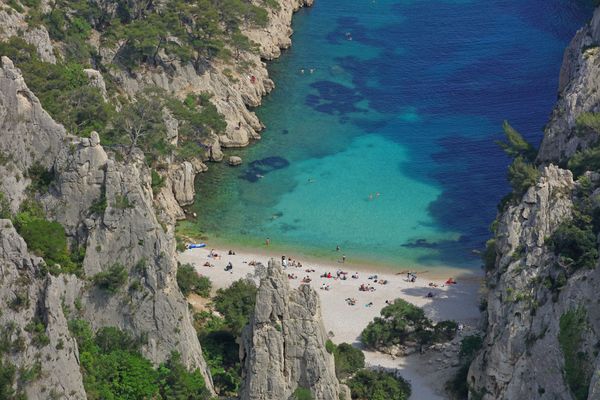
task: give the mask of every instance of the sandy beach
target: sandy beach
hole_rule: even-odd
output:
[[[292,288],[302,284],[302,279],[308,275],[311,279],[310,285],[320,294],[324,324],[334,343],[347,342],[359,346],[359,334],[374,317],[378,316],[386,301],[401,298],[423,308],[429,318],[435,321],[451,319],[463,324],[467,333],[477,325],[480,314],[478,307],[478,292],[482,276],[468,272],[441,277],[445,271],[418,274],[415,282],[409,282],[406,273],[376,272],[371,267],[363,269],[355,265],[319,263],[312,260],[308,262],[300,259],[301,267],[288,266],[287,272],[298,277],[289,281]],[[365,351],[367,365],[396,369],[412,383],[413,391],[412,399],[427,400],[444,399],[443,386],[452,372],[451,368],[438,368],[439,353],[395,358],[382,353]],[[236,255],[228,255],[228,250],[214,249],[220,258],[210,257],[211,248],[186,250],[178,256],[179,262],[192,264],[200,274],[209,277],[213,284],[213,290],[229,286],[233,281],[254,275],[254,267],[248,264],[253,261],[266,265],[271,256],[264,252],[253,254],[246,251],[242,253],[236,251]],[[337,270],[347,271],[347,280],[335,279]],[[360,284],[373,286],[374,291],[359,291]],[[356,299],[356,304],[352,306],[346,302],[347,297]],[[224,270],[229,261],[234,266],[230,272]],[[377,281],[385,280],[387,284],[374,283],[373,275],[377,275]],[[451,276],[458,284],[444,284]],[[335,278],[321,278],[329,272]],[[328,286],[329,290],[321,289],[322,285]],[[207,262],[215,267],[203,266]],[[272,255],[279,260],[281,256]],[[359,278],[352,278],[355,273]]]

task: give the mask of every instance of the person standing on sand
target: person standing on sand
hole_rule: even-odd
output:
[[[345,263],[346,257],[345,255],[342,255],[342,263]]]

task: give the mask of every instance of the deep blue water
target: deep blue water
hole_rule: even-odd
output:
[[[509,161],[493,142],[501,137],[501,123],[505,119],[537,145],[541,139],[543,127],[554,103],[563,50],[579,27],[591,17],[591,5],[584,1],[550,0],[448,0],[444,1],[394,0],[317,0],[314,7],[300,11],[294,21],[293,47],[269,67],[277,87],[257,111],[266,127],[262,140],[246,149],[228,151],[243,156],[245,164],[238,169],[216,164],[197,181],[198,199],[194,207],[200,218],[192,224],[214,242],[256,246],[269,237],[274,248],[322,257],[338,257],[333,248],[338,244],[349,259],[403,266],[476,266],[480,263],[473,251],[481,249],[489,234],[488,226],[496,215],[496,204],[508,190],[505,171]]]

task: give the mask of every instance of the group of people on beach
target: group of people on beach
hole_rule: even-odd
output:
[[[286,257],[284,254],[281,258],[281,264],[284,269],[286,269],[289,267],[301,268],[303,267],[301,263],[299,261],[295,260],[290,257]]]

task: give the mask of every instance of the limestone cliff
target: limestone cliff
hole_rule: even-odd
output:
[[[579,231],[571,227],[582,218],[591,225],[597,208],[600,182],[597,172],[588,172],[575,181],[571,172],[551,164],[565,165],[576,152],[597,145],[598,131],[578,126],[577,120],[582,112],[600,112],[599,77],[600,10],[596,10],[592,21],[578,32],[566,51],[560,77],[559,99],[547,126],[537,160],[541,175],[536,185],[530,188],[523,197],[513,202],[498,217],[494,239],[495,261],[486,272],[486,293],[483,297],[485,324],[485,335],[483,347],[470,367],[468,381],[471,399],[562,399],[591,400],[600,398],[600,359],[598,351],[600,336],[600,317],[597,302],[600,285],[600,268],[593,254],[598,246],[595,232],[587,234],[588,246],[579,257],[592,257],[591,265],[579,268],[572,257],[564,257],[553,243],[555,231],[565,228],[561,241],[571,248],[581,249]]]
[[[47,398],[43,388],[52,388],[68,398],[85,398],[77,358],[77,348],[68,331],[63,309],[74,309],[76,301],[82,315],[95,329],[105,326],[116,326],[136,336],[148,335],[148,343],[143,349],[144,354],[156,363],[163,362],[173,350],[182,354],[182,360],[189,368],[200,368],[210,389],[211,381],[189,313],[187,303],[178,289],[175,277],[177,266],[174,256],[175,248],[172,226],[161,226],[155,214],[149,172],[140,154],[134,154],[130,160],[118,161],[101,146],[98,136],[94,134],[89,138],[71,137],[48,116],[33,93],[28,89],[19,72],[8,58],[3,57],[0,72],[0,104],[2,127],[0,131],[0,152],[3,160],[1,189],[9,198],[12,209],[16,210],[25,197],[28,184],[27,172],[32,165],[39,164],[52,171],[54,179],[47,193],[38,198],[45,209],[47,217],[61,223],[73,245],[86,248],[83,264],[85,276],[89,278],[117,263],[125,267],[127,274],[127,283],[113,295],[91,285],[87,279],[73,276],[53,277],[39,271],[38,265],[44,260],[28,255],[25,244],[7,220],[2,222],[2,280],[0,295],[6,305],[26,297],[26,305],[2,314],[3,321],[16,321],[19,328],[37,318],[43,322],[53,350],[59,339],[66,343],[65,351],[35,350],[35,346],[26,345],[12,356],[19,367],[27,367],[41,356],[58,364],[43,364],[52,370],[27,386],[29,398]]]
[[[61,297],[69,280],[42,274],[41,269],[44,263],[42,259],[29,253],[26,244],[14,229],[10,220],[0,220],[0,300],[3,304],[0,316],[0,336],[9,348],[3,356],[23,371],[31,371],[42,378],[25,382],[21,388],[29,400],[53,398],[86,399],[79,367],[79,357],[77,345],[68,330]],[[36,323],[45,327],[42,340],[41,333],[35,330]]]
[[[585,112],[600,112],[600,9],[597,9],[590,23],[578,31],[565,52],[559,80],[559,98],[545,129],[545,135],[538,154],[538,162],[564,162],[577,151],[598,141],[598,133],[590,129],[578,127],[577,120],[580,115]]]
[[[269,264],[266,275],[261,281],[257,296],[255,312],[250,324],[243,333],[240,352],[244,365],[244,379],[241,395],[241,400],[283,400],[292,399],[295,391],[299,388],[309,389],[314,399],[323,400],[338,400],[341,388],[336,377],[333,356],[325,350],[326,334],[321,317],[320,304],[317,293],[306,284],[292,290],[280,264],[272,260]]]

